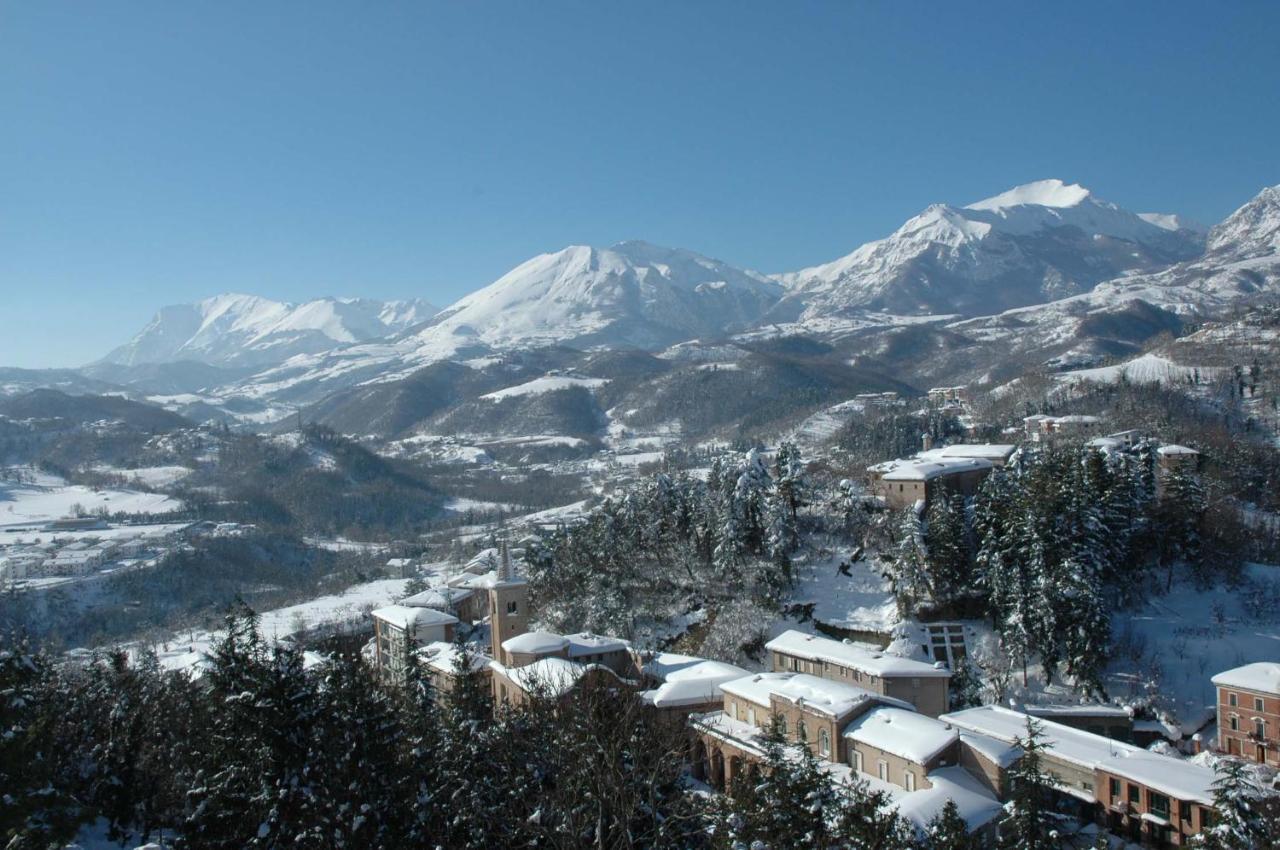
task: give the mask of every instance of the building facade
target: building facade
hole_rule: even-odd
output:
[[[1280,662],[1260,662],[1224,671],[1211,678],[1217,692],[1218,748],[1225,753],[1280,768]]]

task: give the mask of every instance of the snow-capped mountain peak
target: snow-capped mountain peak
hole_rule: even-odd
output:
[[[1252,199],[1210,230],[1207,245],[1208,252],[1216,254],[1231,253],[1241,258],[1277,253],[1280,249],[1280,185],[1265,187]]]
[[[866,244],[833,262],[776,277],[790,289],[780,315],[803,305],[803,317],[811,318],[868,309],[906,314],[943,313],[986,313],[1045,301],[1086,291],[1101,281],[1131,271],[1157,268],[1200,254],[1202,237],[1186,229],[1171,230],[1096,197],[1085,187],[1052,178],[1025,184],[963,207],[934,203],[886,238]]]
[[[965,209],[995,211],[1010,207],[1030,205],[1057,208],[1074,207],[1091,197],[1089,190],[1078,184],[1068,184],[1059,179],[1046,179],[1021,185],[989,198],[967,205]]]
[[[191,304],[169,306],[160,310],[148,325],[129,342],[109,353],[103,361],[127,366],[188,360],[214,365],[237,366],[273,365],[299,353],[317,353],[337,346],[385,337],[422,322],[436,311],[423,301],[384,302],[351,298],[320,298],[294,305],[251,295],[226,293]]]
[[[469,295],[442,311],[426,328],[416,334],[423,356],[447,353],[462,338],[502,349],[516,345],[563,343],[582,345],[607,344],[652,348],[701,335],[714,334],[755,321],[773,305],[781,293],[781,286],[765,277],[686,250],[668,248],[641,241],[625,241],[606,248],[576,245],[529,259],[484,288]]]

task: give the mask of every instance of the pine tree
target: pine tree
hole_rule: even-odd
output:
[[[982,686],[982,681],[979,673],[972,661],[966,655],[959,663],[949,682],[949,710],[954,711],[977,706],[982,704],[981,692]]]
[[[920,850],[981,850],[982,846],[980,840],[971,835],[967,823],[960,814],[959,809],[954,800],[948,799],[940,813],[933,818],[927,826]]]
[[[927,515],[926,535],[928,569],[935,602],[941,605],[953,605],[970,593],[973,575],[971,546],[967,526],[965,500],[960,492],[940,494],[931,502]]]
[[[1000,826],[1000,846],[1006,850],[1051,850],[1058,846],[1052,831],[1053,817],[1049,806],[1051,781],[1042,769],[1042,733],[1040,724],[1028,717],[1026,737],[1015,739],[1015,745],[1022,750],[1022,755],[1008,771],[1009,801],[1006,806],[1007,815]]]
[[[1269,827],[1262,817],[1262,791],[1250,778],[1249,769],[1243,761],[1235,758],[1222,758],[1216,765],[1217,778],[1213,784],[1214,823],[1197,837],[1200,846],[1214,850],[1248,850],[1267,846]]]
[[[45,746],[48,723],[51,717],[50,691],[56,684],[50,681],[50,667],[46,659],[31,652],[25,642],[10,634],[0,649],[0,790],[0,844],[7,848],[61,847],[75,832],[76,824],[83,814],[68,795],[52,785],[58,766],[52,763]]]
[[[904,508],[898,518],[897,527],[898,539],[891,557],[887,560],[885,573],[891,584],[901,617],[913,617],[919,606],[930,601],[932,597],[932,589],[930,585],[924,539],[924,531],[914,507]]]

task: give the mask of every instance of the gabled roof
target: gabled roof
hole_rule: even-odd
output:
[[[812,660],[820,660],[846,667],[850,667],[882,677],[949,678],[951,674],[947,667],[881,652],[873,652],[829,638],[809,634],[795,630],[788,630],[766,644],[766,649]]]

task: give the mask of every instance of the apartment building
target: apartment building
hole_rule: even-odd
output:
[[[1218,748],[1224,752],[1280,768],[1280,662],[1258,662],[1224,671],[1211,678],[1217,692]]]
[[[861,688],[876,694],[903,701],[922,714],[935,717],[948,710],[950,670],[941,662],[927,662],[906,658],[824,637],[789,629],[766,644],[773,670],[805,673]]]
[[[1063,800],[1074,800],[1079,819],[1102,823],[1114,834],[1158,846],[1184,846],[1209,823],[1213,807],[1212,786],[1217,774],[1207,767],[1149,751],[1050,720],[1037,719],[1041,730],[1042,768],[1052,777]],[[944,715],[938,719],[959,729],[963,741],[968,734],[1011,746],[1027,736],[1031,715],[998,706],[982,706]]]
[[[983,780],[965,768],[959,731],[943,722],[918,713],[907,703],[852,685],[804,673],[785,671],[755,674],[722,683],[723,700],[718,710],[689,718],[695,736],[691,756],[693,775],[716,788],[730,788],[737,777],[753,778],[765,754],[766,736],[775,726],[787,742],[807,747],[822,763],[833,781],[861,781],[884,793],[901,815],[923,830],[949,799],[955,801],[971,831],[991,831],[1002,810],[1000,801]]]

